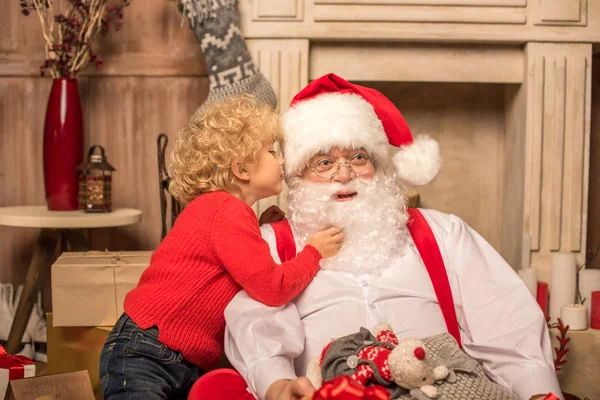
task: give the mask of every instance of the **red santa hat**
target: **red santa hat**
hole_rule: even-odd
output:
[[[379,167],[385,168],[391,161],[400,178],[411,185],[423,185],[429,183],[438,174],[442,163],[439,146],[435,140],[426,135],[421,135],[414,138],[407,123],[395,105],[381,93],[373,89],[353,84],[331,73],[314,80],[295,96],[288,111],[282,117],[285,138],[284,147],[286,173],[290,178],[301,174],[310,158],[335,146],[343,148],[365,148],[375,159]],[[392,149],[390,145],[398,150],[391,156]]]

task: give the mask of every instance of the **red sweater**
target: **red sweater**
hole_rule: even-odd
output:
[[[251,208],[241,200],[225,192],[214,192],[201,195],[186,207],[180,215],[171,231],[153,254],[150,265],[141,276],[138,286],[126,295],[124,309],[131,319],[144,330],[156,325],[159,330],[159,341],[174,350],[181,352],[186,359],[206,370],[213,368],[220,359],[223,348],[225,323],[223,310],[242,287],[252,298],[271,306],[280,306],[295,298],[310,282],[319,269],[320,253],[309,244],[293,259],[278,266],[271,257],[268,244],[262,239],[257,218]]]

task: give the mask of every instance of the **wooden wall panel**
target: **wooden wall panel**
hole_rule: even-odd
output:
[[[513,268],[518,269],[530,265],[530,250],[525,243],[525,248],[519,234],[523,232],[523,217],[525,182],[525,152],[527,113],[527,88],[523,85],[505,85],[505,118],[504,181],[502,221],[502,233],[501,254]]]
[[[256,64],[265,77],[271,84],[278,99],[277,110],[281,112],[285,111],[293,98],[302,88],[308,84],[308,61],[309,45],[308,40],[300,40],[288,39],[286,40],[248,40],[247,43]],[[269,206],[276,205],[287,213],[287,197],[288,189],[285,183],[279,196],[274,196],[259,201],[252,207],[259,217]]]
[[[196,39],[186,22],[182,27],[182,19],[173,2],[162,0],[133,1],[129,7],[125,9],[125,23],[119,31],[112,30],[106,35],[100,37],[94,48],[105,61],[102,69],[97,72],[92,68],[84,71],[84,75],[153,75],[157,76],[172,75],[206,75],[202,53]],[[0,3],[0,76],[39,76],[39,67],[43,62],[44,56],[43,43],[40,24],[36,13],[26,17],[21,14],[18,1],[7,0]]]
[[[525,168],[524,219],[524,233],[531,236],[532,264],[538,271],[538,280],[550,282],[551,256],[553,252],[573,252],[581,265],[585,260],[588,217],[588,185],[589,175],[592,47],[588,44],[528,43],[526,47],[526,79],[523,84],[527,91],[527,108]]]
[[[333,72],[349,80],[420,82],[466,82],[489,83],[521,83],[523,79],[523,51],[521,46],[490,46],[455,44],[391,43],[329,42],[316,42],[310,44],[309,79],[314,79],[329,72]],[[348,62],[348,60],[360,60],[360,62]],[[398,60],[410,60],[410,62],[398,62]]]
[[[588,252],[595,252],[600,246],[600,53],[593,56],[592,65],[592,99],[591,122],[590,157],[589,190],[589,206],[588,223],[587,246]],[[596,257],[589,266],[596,268],[600,268],[600,257]]]
[[[113,201],[115,207],[135,207],[144,212],[142,223],[128,227],[91,231],[91,245],[96,249],[122,250],[127,249],[153,250],[160,243],[160,210],[158,180],[156,139],[159,133],[168,133],[170,140],[168,150],[169,151],[179,129],[207,96],[208,79],[204,77],[167,77],[161,78],[139,77],[125,77],[117,79],[103,78],[90,78],[87,83],[86,92],[90,101],[85,105],[86,135],[86,147],[95,144],[103,144],[110,162],[117,170],[114,174],[113,182]],[[118,92],[118,101],[115,101],[114,94]]]
[[[177,131],[207,96],[208,84],[203,57],[195,36],[186,24],[181,26],[182,19],[173,2],[161,0],[134,1],[126,11],[123,29],[100,38],[97,50],[104,59],[104,68],[99,71],[86,70],[79,81],[85,126],[85,145],[99,144],[105,146],[109,161],[118,169],[114,176],[114,207],[138,207],[144,214],[141,224],[125,228],[94,230],[89,233],[92,248],[111,251],[155,248],[160,238],[160,211],[158,185],[156,138],[162,131],[174,139]],[[21,16],[18,1],[1,1],[0,10],[0,206],[41,204],[45,203],[42,164],[43,125],[51,79],[39,77],[39,66],[43,61],[43,44],[37,15]],[[35,229],[0,227],[0,282],[22,283],[37,233]]]
[[[333,22],[365,22],[440,23],[489,24],[525,24],[527,20],[526,16],[527,10],[522,7],[509,8],[505,7],[444,6],[440,7],[436,6],[380,4],[361,4],[357,5],[337,4],[314,4],[314,21],[318,23]]]
[[[51,82],[50,80],[39,78],[0,78],[0,206],[28,205],[39,204],[45,202],[42,166],[42,130],[44,119],[44,113],[38,110],[44,108]],[[37,230],[0,227],[0,282],[22,281],[38,234]]]

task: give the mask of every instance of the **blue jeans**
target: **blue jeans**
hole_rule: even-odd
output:
[[[192,384],[204,373],[199,367],[186,361],[180,353],[171,349],[158,341],[158,328],[154,327],[144,330],[132,321],[127,315],[123,314],[117,322],[106,341],[100,355],[100,378],[101,392],[106,400],[133,400],[186,399]]]

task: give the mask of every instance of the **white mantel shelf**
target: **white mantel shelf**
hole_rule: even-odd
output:
[[[383,40],[430,42],[510,43],[545,42],[568,42],[589,43],[600,42],[600,2],[593,0],[249,0],[241,3],[243,29],[247,38],[309,39],[314,41],[331,40]]]

